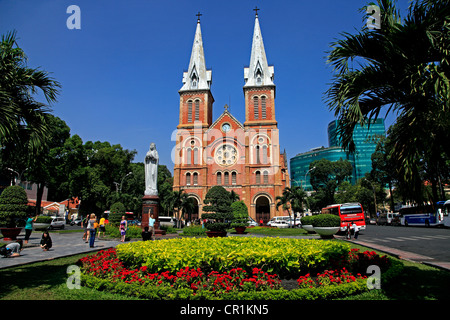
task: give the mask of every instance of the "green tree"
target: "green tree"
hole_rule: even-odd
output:
[[[330,44],[332,48],[328,56],[328,63],[332,65],[336,73],[332,83],[326,94],[329,107],[339,117],[340,123],[339,131],[344,147],[354,151],[353,132],[355,125],[363,125],[378,117],[383,110],[388,114],[394,111],[397,115],[396,129],[390,137],[393,144],[390,157],[398,164],[400,178],[407,184],[420,202],[423,181],[418,169],[424,160],[428,165],[428,179],[432,184],[437,185],[442,164],[437,164],[436,160],[441,158],[450,159],[450,146],[447,142],[450,137],[449,122],[450,100],[450,80],[449,52],[450,34],[448,22],[450,14],[450,4],[449,0],[433,1],[429,0],[413,1],[410,6],[406,17],[403,22],[393,0],[380,0],[376,2],[380,8],[381,29],[370,30],[366,27],[356,34],[343,33],[343,39]],[[437,187],[433,187],[433,198],[437,197]]]
[[[248,220],[249,216],[248,213],[248,209],[244,201],[233,201],[231,205],[233,216],[231,227],[247,227],[248,225]]]
[[[59,93],[58,89],[60,86],[59,82],[50,77],[48,72],[38,69],[29,68],[26,63],[27,58],[23,50],[17,44],[16,32],[14,31],[3,35],[0,44],[0,145],[4,148],[3,153],[12,153],[24,148],[33,154],[45,143],[50,127],[48,121],[49,106],[36,100],[35,95],[41,93],[48,103],[54,103]]]
[[[28,201],[26,192],[22,187],[18,186],[9,186],[4,190],[0,196],[0,226],[12,228],[16,226],[16,219],[25,218],[27,213],[27,205]]]
[[[232,201],[230,197],[230,193],[226,189],[221,186],[214,186],[209,190],[205,196],[203,211],[206,212],[202,214],[202,219],[207,219],[208,221],[205,226],[208,230],[213,231],[224,231],[230,227],[230,223],[228,221],[233,218],[231,205]]]
[[[122,216],[124,216],[126,212],[125,206],[120,202],[117,202],[113,204],[110,209],[109,219],[108,219],[111,224],[117,226],[119,225],[121,220]]]
[[[293,215],[294,221],[294,226],[296,225],[296,221],[298,217],[296,213],[303,213],[304,209],[303,210],[304,203],[306,199],[306,194],[302,188],[298,186],[290,187],[286,187],[283,191],[282,195],[276,197],[276,202],[277,200],[276,206],[277,212],[280,206],[282,206],[283,210],[286,210],[290,216]],[[292,213],[291,211],[292,208]]]

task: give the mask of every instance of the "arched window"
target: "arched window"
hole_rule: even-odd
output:
[[[193,164],[199,164],[198,157],[198,152],[199,152],[198,148],[194,148],[193,153]]]
[[[269,182],[269,176],[268,171],[264,171],[263,176],[263,182],[264,184],[268,184]]]
[[[255,173],[256,177],[256,184],[260,184],[261,182],[261,175],[260,171],[256,171]]]
[[[255,148],[256,152],[256,164],[260,164],[261,163],[260,160],[261,160],[260,157],[260,146],[258,145],[257,144]]]
[[[261,98],[261,117],[262,119],[266,119],[266,98],[267,97],[263,96]]]
[[[237,176],[236,172],[232,172],[232,184],[235,185],[236,185],[236,180]]]
[[[259,119],[259,100],[257,96],[255,96],[253,97],[254,107],[254,119]]]
[[[229,172],[225,172],[224,175],[224,185],[229,185]]]
[[[188,120],[186,121],[191,122],[192,122],[192,101],[188,101]]]
[[[191,164],[192,150],[191,148],[187,148],[186,151],[186,164],[190,165]]]
[[[267,151],[268,149],[266,145],[264,145],[262,149],[263,163],[264,164],[268,164],[268,155]]]
[[[198,173],[196,172],[194,173],[193,174],[193,185],[198,185]]]
[[[222,176],[221,172],[218,172],[217,175],[217,185],[222,185]]]
[[[186,185],[191,185],[191,174],[188,172],[186,175]]]
[[[195,100],[195,120],[198,121],[199,119],[199,113],[200,109],[199,104],[199,100]]]

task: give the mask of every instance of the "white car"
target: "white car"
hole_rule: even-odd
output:
[[[280,220],[282,221],[273,221],[270,226],[272,227],[283,228],[289,228],[289,223],[286,221]]]
[[[51,217],[53,218],[49,227],[49,229],[56,229],[54,228],[64,229],[65,225],[65,218],[63,217]]]
[[[250,216],[248,219],[248,225],[251,226],[258,226],[258,222],[257,224]]]

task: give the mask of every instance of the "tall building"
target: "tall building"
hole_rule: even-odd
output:
[[[275,113],[275,99],[274,68],[268,64],[258,17],[256,12],[249,66],[244,69],[245,120],[243,124],[233,116],[226,105],[222,114],[214,122],[212,116],[214,99],[211,91],[212,79],[212,71],[206,69],[204,50],[201,32],[200,19],[198,19],[188,70],[183,73],[183,84],[180,90],[179,123],[177,128],[175,152],[174,183],[173,189],[177,191],[183,189],[196,202],[196,211],[191,219],[201,218],[204,197],[210,188],[217,185],[223,186],[229,191],[233,191],[246,203],[251,217],[257,221],[261,219],[266,222],[272,217],[279,214],[276,209],[276,196],[281,195],[284,188],[289,185],[286,153],[280,154],[279,135]]]
[[[301,153],[290,159],[290,169],[292,184],[296,186],[301,186],[307,191],[312,191],[312,187],[310,183],[310,163],[316,160],[325,159],[332,161],[336,161],[341,159],[350,161],[353,167],[353,171],[351,179],[353,185],[368,172],[372,171],[372,164],[371,157],[375,150],[380,137],[385,137],[385,128],[384,119],[378,119],[372,122],[367,126],[356,126],[353,133],[353,138],[355,145],[355,153],[346,152],[341,146],[340,136],[337,130],[339,121],[335,120],[329,123],[328,128],[328,137],[329,147],[316,148],[304,153]]]

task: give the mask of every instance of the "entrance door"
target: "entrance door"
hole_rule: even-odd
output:
[[[261,220],[263,220],[263,224],[265,225],[270,219],[270,202],[268,197],[264,196],[259,196],[261,197],[258,197],[255,204],[256,206],[256,221],[259,225]]]

